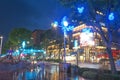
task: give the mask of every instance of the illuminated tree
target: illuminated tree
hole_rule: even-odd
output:
[[[11,44],[10,46],[13,47],[18,47],[22,46],[22,42],[25,41],[27,42],[28,40],[30,44],[31,40],[31,34],[32,32],[31,31],[24,28],[16,28],[14,29],[10,32],[8,40]]]
[[[115,74],[116,72],[116,70],[114,60],[112,55],[112,51],[111,49],[113,41],[114,40],[113,35],[119,34],[120,26],[120,18],[118,18],[120,15],[120,0],[59,0],[63,5],[69,7],[73,10],[70,16],[70,19],[71,17],[73,23],[77,25],[79,25],[85,23],[87,25],[93,26],[93,30],[100,34],[102,39],[103,40],[106,47],[107,53],[108,53],[110,62],[111,68],[112,73]],[[107,31],[106,33],[103,29],[104,26],[107,30]]]

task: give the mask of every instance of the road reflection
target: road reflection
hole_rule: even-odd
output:
[[[15,72],[12,72],[11,75],[14,75],[10,77],[12,78],[0,79],[1,80],[85,80],[85,79],[77,75],[63,72],[64,71],[59,71],[59,66],[57,65],[40,63],[39,66],[35,67],[37,68],[30,69],[26,69]],[[6,76],[8,75],[4,76],[4,77],[8,77]]]

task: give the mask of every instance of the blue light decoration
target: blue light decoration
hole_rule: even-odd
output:
[[[83,13],[84,9],[84,7],[78,7],[77,9],[79,13]]]
[[[22,43],[22,48],[26,48],[25,47],[26,44],[24,40]]]
[[[67,37],[67,32],[65,28],[64,31],[64,36]]]
[[[61,24],[65,27],[69,26],[68,25],[68,23],[66,19],[68,17],[64,16],[62,20],[62,23]]]
[[[54,27],[57,27],[58,26],[58,22],[56,21],[55,20],[53,24],[52,22],[52,26]]]
[[[62,26],[61,26],[64,33],[64,36],[67,37],[67,31],[69,31],[73,29],[75,27],[73,26],[68,26],[67,18],[68,17],[64,16],[61,23]]]
[[[88,33],[92,32],[90,28],[86,28],[82,29],[82,32]]]
[[[74,26],[70,26],[66,27],[62,27],[63,32],[64,30],[69,31],[73,30]]]
[[[70,26],[65,29],[68,31],[73,30],[74,26]]]
[[[74,47],[77,48],[78,44],[78,40],[74,40]]]
[[[63,24],[65,27],[68,26],[68,22],[66,21],[64,21]]]
[[[18,51],[17,49],[13,54],[13,56],[18,56],[20,53],[19,49]]]
[[[42,50],[30,49],[24,49],[22,53],[24,55],[29,54],[33,54],[34,56],[34,52],[35,53],[45,54],[46,51],[41,49]],[[17,56],[20,55],[20,51],[18,50],[14,51],[12,54],[13,56]],[[8,51],[9,51],[9,50],[8,49]],[[11,51],[10,50],[10,52],[11,52]]]
[[[110,13],[108,17],[108,18],[110,21],[114,20],[114,13]]]

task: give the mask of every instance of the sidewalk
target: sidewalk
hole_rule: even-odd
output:
[[[78,66],[82,68],[91,68],[98,69],[106,67],[107,66],[104,66],[100,64],[88,63],[82,63],[80,61]],[[116,67],[117,71],[120,71],[120,65],[119,68],[116,64]],[[76,62],[68,62],[75,65],[76,65]],[[110,71],[110,66],[109,66],[105,69],[109,69]]]

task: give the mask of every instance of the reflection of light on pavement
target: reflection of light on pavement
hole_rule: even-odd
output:
[[[82,63],[78,65],[81,67],[92,68],[98,69],[102,67],[101,66],[100,64],[96,64],[86,63]]]
[[[76,60],[76,56],[66,56],[66,61]]]
[[[87,63],[79,63],[79,67],[84,68],[93,68],[98,69],[102,67],[102,65],[101,64],[97,64]],[[74,61],[70,61],[71,64],[76,64],[76,62]]]
[[[51,75],[51,80],[59,80],[59,73],[58,72],[54,72],[52,76]]]

